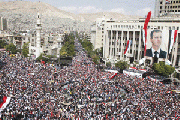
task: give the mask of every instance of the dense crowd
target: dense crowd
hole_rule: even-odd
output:
[[[76,40],[76,47],[78,47],[78,51],[72,61],[72,65],[61,69],[57,69],[51,66],[47,63],[45,64],[37,63],[33,60],[29,58],[21,58],[10,57],[2,58],[3,61],[7,63],[0,71],[0,88],[5,96],[11,96],[10,104],[1,113],[1,119],[23,119],[27,120],[32,119],[70,119],[85,119],[83,120],[92,119],[112,119],[116,120],[125,119],[137,119],[141,120],[148,119],[180,119],[180,108],[179,95],[170,90],[180,89],[180,87],[175,85],[165,85],[159,82],[155,82],[148,79],[143,79],[129,76],[119,73],[112,79],[109,78],[115,73],[102,72],[96,69],[96,65],[91,60],[82,49],[81,45]]]

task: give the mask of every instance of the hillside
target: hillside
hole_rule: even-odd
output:
[[[72,13],[61,10],[46,3],[42,2],[19,1],[18,1],[11,1],[7,2],[0,2],[0,17],[5,17],[8,21],[9,29],[13,31],[18,30],[36,29],[35,28],[37,17],[37,13],[40,13],[42,23],[43,31],[48,32],[53,32],[63,30],[72,30],[89,31],[90,29],[91,24],[97,19],[95,18],[100,18],[104,16],[108,19],[109,18],[113,18],[114,20],[127,19],[132,19],[139,18],[136,16],[129,16],[118,13],[104,12],[98,13],[78,14],[77,15]]]
[[[46,3],[40,2],[20,1],[11,1],[9,2],[0,2],[0,16],[7,18],[9,26],[9,29],[14,30],[18,30],[35,29],[36,22],[37,18],[37,13],[40,13],[41,18],[42,22],[43,30],[46,31],[50,31],[65,30],[73,27],[74,26],[81,26],[87,28],[85,29],[89,29],[89,26],[91,26],[84,23],[81,23],[81,20],[84,20],[81,17],[72,13],[61,10]]]
[[[141,17],[139,16],[126,15],[120,14],[122,13],[112,12],[101,12],[97,13],[91,13],[79,14],[79,16],[81,16],[85,19],[91,21],[97,20],[95,19],[98,18],[105,17],[107,19],[111,19],[112,18],[114,20],[122,20],[133,19],[137,19]]]

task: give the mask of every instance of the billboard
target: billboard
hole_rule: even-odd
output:
[[[149,57],[158,58],[164,58],[164,60],[167,56],[168,52],[169,36],[169,30],[157,30],[159,29],[152,30],[148,29],[150,30],[147,30],[147,37],[146,48],[146,52],[145,56]]]

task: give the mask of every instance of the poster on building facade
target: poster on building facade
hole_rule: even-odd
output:
[[[147,30],[147,39],[146,48],[146,52],[145,56],[149,57],[160,58],[166,58],[168,53],[168,49],[169,37],[169,30],[158,30],[160,29],[150,30],[151,29]]]

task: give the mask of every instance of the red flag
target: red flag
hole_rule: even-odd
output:
[[[7,97],[5,96],[3,97],[3,101],[4,102],[0,103],[0,109],[6,101]]]
[[[106,103],[102,102],[103,105],[106,105],[104,104]]]
[[[148,23],[150,20],[151,16],[151,12],[152,11],[148,12],[148,14],[144,24],[144,28],[143,28],[145,32],[145,43],[144,56],[146,55],[146,50],[147,36],[147,29]]]
[[[170,4],[170,1],[166,0],[166,4]]]
[[[124,54],[127,54],[125,53],[129,50],[132,43],[132,40],[128,40],[127,42],[126,51],[125,49]]]

